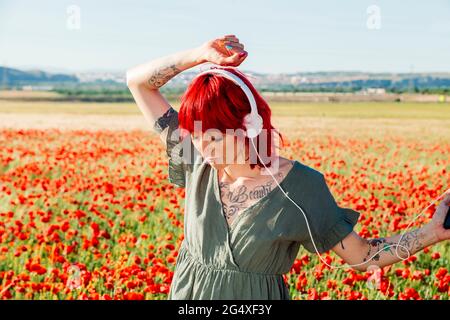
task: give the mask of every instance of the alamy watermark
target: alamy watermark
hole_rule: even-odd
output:
[[[367,15],[366,25],[369,30],[377,30],[381,29],[381,10],[379,6],[375,5],[371,5],[367,8],[366,12],[368,16]]]
[[[79,6],[75,5],[71,5],[66,8],[67,19],[66,17],[66,26],[68,30],[80,30],[81,28],[81,10]]]

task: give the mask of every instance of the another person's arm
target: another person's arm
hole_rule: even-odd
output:
[[[361,271],[366,271],[369,266],[374,266],[382,267],[393,264],[409,257],[428,246],[450,239],[450,230],[444,229],[443,224],[450,205],[450,191],[446,191],[443,199],[437,208],[430,222],[421,227],[405,233],[383,238],[366,239],[359,236],[356,232],[352,231],[349,235],[331,249],[346,262],[350,265],[358,265],[352,268]]]

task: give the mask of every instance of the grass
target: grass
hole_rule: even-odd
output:
[[[397,119],[433,119],[450,120],[450,103],[389,103],[385,102],[357,103],[310,103],[288,102],[269,102],[273,116],[284,117],[314,117],[337,118],[362,118],[369,119],[374,118]],[[110,115],[141,115],[141,112],[135,103],[92,103],[70,102],[50,102],[46,101],[40,102],[0,100],[0,113],[28,113],[51,114],[59,113],[68,114],[76,114],[80,115],[87,114]],[[179,102],[171,102],[175,109],[179,108]]]

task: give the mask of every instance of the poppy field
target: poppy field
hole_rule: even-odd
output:
[[[0,128],[0,299],[167,299],[183,232],[184,200],[185,190],[169,183],[167,179],[167,156],[158,136],[145,130],[81,130]],[[340,206],[349,207],[362,214],[354,230],[364,237],[383,237],[403,232],[409,223],[432,201],[450,187],[450,140],[373,133],[369,136],[356,134],[349,128],[347,133],[336,136],[328,133],[309,135],[308,130],[284,131],[285,145],[281,155],[299,161],[323,173],[332,192]],[[284,278],[293,299],[450,299],[450,243],[444,242],[427,248],[403,261],[379,270],[377,274],[346,269],[331,269],[319,261],[318,257],[301,248],[292,269]],[[414,223],[413,228],[429,221],[437,206],[431,205]],[[329,252],[322,256],[332,265],[340,266],[343,261],[333,253]]]

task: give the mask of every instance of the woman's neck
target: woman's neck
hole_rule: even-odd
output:
[[[255,166],[252,170],[249,163],[246,163],[244,164],[232,164],[226,165],[223,169],[224,174],[228,176],[228,179],[234,182],[240,179],[254,179],[260,176],[261,175],[261,171],[259,166]]]

